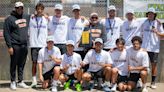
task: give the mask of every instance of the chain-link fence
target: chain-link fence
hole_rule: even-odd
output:
[[[1,4],[0,2],[0,9],[1,13],[0,11],[0,17],[5,17],[9,15],[10,13],[14,8],[14,3],[17,2],[18,0],[0,0]],[[20,0],[19,1],[22,1],[24,4],[24,10],[26,13],[30,13],[29,14],[34,12],[35,0]]]
[[[45,9],[45,13],[48,13],[50,15],[54,15],[54,5],[57,3],[62,3],[64,7],[64,12],[63,10],[64,15],[66,15],[70,17],[72,17],[72,5],[76,3],[76,4],[78,3],[81,7],[81,15],[84,16],[89,17],[89,16],[92,12],[96,12],[100,15],[99,16],[103,18],[106,17],[107,13],[107,7],[110,5],[115,5],[117,9],[117,15],[120,17],[124,16],[123,15],[123,0],[95,0],[95,2],[93,3],[79,3],[75,1],[77,0],[71,0],[75,2],[69,3],[63,1],[67,1],[65,0],[0,0],[1,4],[0,2],[0,29],[2,29],[3,21],[5,17],[9,15],[14,8],[14,3],[17,1],[21,1],[23,2],[25,7],[24,8],[24,12],[28,14],[30,14],[34,13],[35,9],[35,6],[37,2],[40,2],[44,4],[46,8]],[[93,0],[90,1],[93,2]]]
[[[90,13],[95,12],[97,12],[98,13],[100,17],[104,17],[107,15],[106,11],[107,13],[107,8],[108,4],[111,5],[111,4],[116,6],[117,8],[118,16],[121,17],[122,17],[123,11],[122,6],[123,8],[123,0],[109,0],[109,3],[107,3],[107,0],[94,0],[97,2],[93,3],[80,3],[81,9],[81,15],[86,16],[86,17],[90,15]],[[36,2],[40,1],[40,2],[44,4],[47,9],[45,11],[46,13],[53,14],[53,8],[56,3],[61,3],[64,1],[62,0],[20,0],[24,2],[25,7],[24,11],[29,14],[33,13],[34,11],[34,9]],[[10,13],[13,9],[14,5],[15,2],[19,0],[16,0],[0,0],[1,1],[0,6],[0,17],[4,17],[10,14]],[[72,16],[71,11],[72,13],[72,9],[71,9],[73,4],[76,3],[76,2],[72,3],[63,3],[64,9],[64,14],[70,16],[70,17]]]

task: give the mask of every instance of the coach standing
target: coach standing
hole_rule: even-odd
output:
[[[12,11],[10,15],[5,19],[4,26],[4,36],[6,43],[8,47],[8,51],[10,55],[11,60],[10,65],[10,70],[11,82],[10,87],[12,90],[16,90],[16,67],[17,65],[18,79],[18,86],[24,88],[28,88],[28,87],[23,81],[23,73],[24,67],[26,60],[28,49],[27,50],[28,34],[28,30],[29,20],[30,16],[23,13],[24,4],[21,2],[16,2],[15,5],[15,10]]]

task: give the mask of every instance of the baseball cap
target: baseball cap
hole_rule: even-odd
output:
[[[63,6],[60,4],[56,4],[55,7],[55,9],[62,10],[63,10]]]
[[[66,45],[73,45],[74,47],[75,44],[73,40],[68,40],[66,43]]]
[[[129,13],[134,14],[134,10],[130,9],[128,9],[126,13],[127,15]]]
[[[46,41],[49,42],[49,41],[53,41],[54,43],[54,37],[52,36],[48,36]]]
[[[98,42],[102,44],[103,44],[103,40],[100,38],[96,38],[95,41],[95,43]]]
[[[15,5],[15,7],[23,7],[25,5],[21,2],[16,2]]]
[[[90,14],[90,17],[95,16],[99,17],[98,16],[98,13],[94,12]]]
[[[108,7],[108,11],[112,10],[116,10],[116,7],[114,5],[111,5]]]
[[[154,8],[153,7],[149,7],[151,8],[148,8],[148,12],[146,13],[153,12],[151,13],[156,13]]]
[[[74,9],[80,10],[80,6],[78,4],[74,4],[72,7],[72,10],[76,10]]]

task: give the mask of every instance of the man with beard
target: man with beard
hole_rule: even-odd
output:
[[[23,11],[24,7],[24,4],[21,2],[16,2],[15,5],[15,10],[12,11],[10,16],[9,16],[5,19],[4,26],[4,36],[8,49],[8,53],[9,51],[11,61],[10,64],[10,72],[11,82],[10,87],[12,90],[16,90],[16,67],[18,70],[17,69],[18,74],[18,86],[24,88],[28,88],[28,87],[23,81],[23,72],[26,60],[28,50],[27,46],[28,38],[28,32],[29,20],[30,16],[29,15],[25,15]]]

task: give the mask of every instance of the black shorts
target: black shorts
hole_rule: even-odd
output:
[[[67,75],[69,74],[65,74],[63,75],[69,79],[67,80],[71,79],[72,80],[76,80],[75,76],[73,75],[75,74]]]
[[[51,80],[53,77],[54,76],[54,72],[53,72],[55,67],[57,66],[61,66],[59,65],[55,65],[52,69],[45,73],[43,75],[44,80]]]
[[[87,72],[88,68],[89,68],[89,64],[87,64],[83,67],[82,68],[83,72]]]
[[[33,62],[37,62],[39,50],[42,48],[31,48],[31,57]]]
[[[137,83],[140,77],[140,73],[130,73],[130,75],[128,79],[128,81],[132,81],[136,83]]]
[[[148,52],[149,58],[151,63],[157,63],[158,59],[158,53],[152,52]]]
[[[122,76],[118,74],[117,82],[118,84],[121,83],[127,83],[128,79],[128,77],[126,76]]]
[[[104,69],[102,69],[96,72],[92,72],[88,71],[89,74],[91,74],[92,80],[100,78],[104,78],[104,74],[103,73]]]
[[[45,80],[51,80],[54,74],[53,72],[54,68],[54,66],[51,70],[43,74],[44,81]]]

